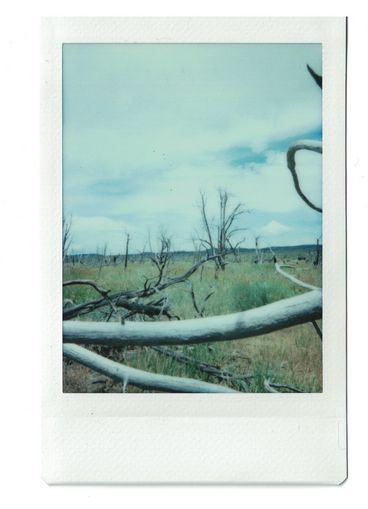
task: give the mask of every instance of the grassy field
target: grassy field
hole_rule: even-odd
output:
[[[246,382],[231,381],[230,387],[246,392],[265,392],[264,380],[268,379],[273,383],[290,385],[304,392],[322,392],[322,344],[311,322],[255,338],[182,347],[169,347],[199,362],[210,364],[233,374],[249,377]],[[232,262],[227,265],[225,271],[220,271],[215,279],[214,262],[208,262],[190,278],[199,308],[203,308],[203,316],[211,316],[250,309],[306,292],[276,273],[273,263],[254,264],[254,256],[242,255],[240,263]],[[100,266],[88,266],[78,263],[66,263],[64,267],[64,280],[77,279],[90,279],[112,292],[142,288],[146,278],[155,276],[157,272],[151,260],[131,261],[125,271],[123,263]],[[199,371],[196,366],[180,364],[175,360],[148,347],[118,349],[102,347],[90,347],[101,354],[130,366],[157,373],[194,378],[226,385],[226,381],[220,382],[210,375]],[[64,392],[121,392],[123,386],[70,361],[64,361]],[[183,319],[199,317],[192,302],[189,285],[183,283],[170,286],[160,296],[169,298],[171,313]],[[282,260],[294,266],[287,271],[304,281],[317,286],[322,286],[322,265],[313,265],[312,256],[307,253],[306,260],[298,260],[295,253],[287,253]],[[64,288],[64,299],[70,299],[77,304],[100,297],[93,288],[85,286],[74,286]],[[174,257],[168,268],[168,275],[172,277],[184,273],[193,263],[193,258]],[[82,320],[105,321],[107,308],[78,318]],[[127,392],[142,392],[128,385]],[[137,320],[149,319],[141,316],[130,318]],[[113,316],[110,321],[120,320],[120,316]],[[204,301],[211,292],[211,297]]]

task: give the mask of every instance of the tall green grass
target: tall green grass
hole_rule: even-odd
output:
[[[267,378],[274,382],[292,385],[306,392],[318,392],[322,390],[322,355],[321,342],[310,323],[255,338],[244,340],[182,347],[181,352],[198,362],[204,362],[239,375],[250,375],[249,384],[233,383],[231,387],[246,392],[265,392],[263,379]],[[219,271],[216,276],[214,264],[210,262],[194,274],[191,278],[198,305],[204,308],[204,317],[251,309],[305,292],[275,272],[273,264],[255,264],[246,259],[239,263],[230,263],[224,271]],[[113,291],[141,289],[146,278],[156,277],[156,269],[149,260],[142,263],[130,263],[126,269],[121,265],[112,265],[99,268],[68,264],[64,268],[64,279],[92,279],[104,288]],[[169,375],[196,378],[215,383],[225,383],[201,372],[194,366],[181,364],[149,348],[103,349],[96,347],[101,354],[140,369]],[[157,296],[168,297],[172,314],[184,319],[197,317],[187,283],[172,285]],[[64,378],[66,390],[81,392],[91,390],[82,377],[89,377],[87,369],[67,363]],[[287,270],[310,284],[321,285],[321,267],[308,263],[295,264],[295,269]],[[87,286],[73,286],[64,288],[64,297],[78,303],[101,298],[94,289]],[[171,263],[169,276],[173,277],[183,273],[192,265],[190,260],[178,260]],[[85,320],[105,320],[106,316],[100,310],[79,318]],[[112,391],[119,391],[119,385],[114,384]],[[205,302],[206,298],[211,291],[213,295]],[[120,320],[117,315],[111,320]]]

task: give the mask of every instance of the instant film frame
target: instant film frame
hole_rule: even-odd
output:
[[[346,20],[341,18],[52,18],[43,20],[42,61],[42,133],[43,291],[44,304],[43,331],[43,477],[49,484],[94,483],[288,483],[339,484],[347,477],[346,440],[346,308],[345,181],[345,100]],[[63,43],[322,43],[323,57],[323,393],[309,394],[70,394],[62,392],[62,49]]]

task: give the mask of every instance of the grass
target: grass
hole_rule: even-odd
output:
[[[296,387],[304,392],[322,392],[322,354],[321,341],[310,323],[250,339],[182,347],[176,347],[194,361],[207,363],[237,375],[246,375],[250,377],[247,385],[233,382],[232,388],[248,392],[265,392],[264,382],[266,378],[275,383],[284,384]],[[229,263],[224,271],[218,272],[218,279],[214,278],[214,265],[209,263],[195,273],[191,279],[199,307],[204,307],[204,317],[250,309],[306,292],[276,273],[272,263],[254,264],[250,256],[244,256],[241,263]],[[66,264],[64,268],[64,279],[91,279],[112,292],[142,288],[145,278],[156,276],[155,268],[150,261],[129,263],[125,271],[122,264],[99,267]],[[199,371],[195,366],[182,364],[148,347],[124,349],[93,347],[94,350],[112,359],[143,370],[170,375],[201,379],[215,383],[226,383]],[[103,377],[99,377],[100,382],[95,382],[95,375],[87,368],[64,360],[64,392],[118,392],[122,390],[121,384],[115,384]],[[161,294],[169,299],[172,314],[177,315],[182,319],[198,317],[187,285],[183,283],[168,288]],[[315,266],[309,261],[298,261],[294,258],[288,261],[296,268],[286,270],[304,281],[317,286],[321,286],[322,275],[321,266]],[[64,298],[79,303],[100,298],[93,288],[85,286],[65,287]],[[170,278],[183,273],[193,264],[192,260],[177,259],[170,263],[169,272]],[[100,310],[79,318],[83,320],[105,320],[104,315]],[[137,389],[128,386],[128,392],[142,392]],[[212,296],[205,302],[206,296],[212,292]]]

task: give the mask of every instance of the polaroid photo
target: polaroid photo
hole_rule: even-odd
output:
[[[42,128],[43,294],[45,309],[43,333],[43,477],[48,484],[185,483],[236,483],[341,484],[347,477],[346,426],[346,321],[345,148],[346,18],[45,18],[42,29]]]

